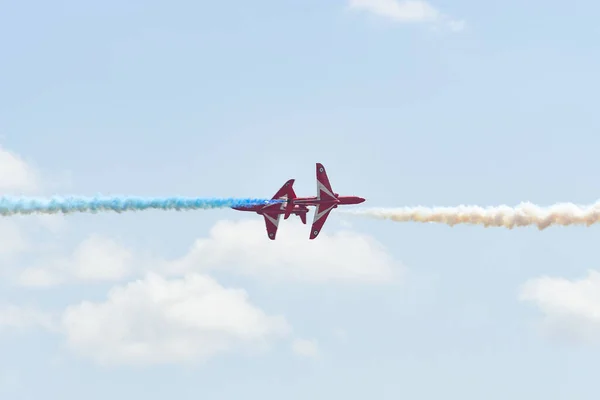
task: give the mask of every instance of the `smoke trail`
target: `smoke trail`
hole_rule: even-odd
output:
[[[0,215],[4,216],[33,214],[37,213],[46,214],[68,214],[78,212],[89,212],[94,213],[106,211],[113,211],[118,213],[130,211],[141,211],[150,209],[183,211],[192,210],[237,207],[247,207],[259,204],[267,204],[281,202],[281,200],[275,200],[255,198],[207,198],[173,197],[158,197],[152,198],[123,196],[101,197],[79,197],[75,196],[67,197],[34,198],[22,197],[5,197],[0,197]]]
[[[446,207],[408,207],[392,209],[387,208],[354,210],[339,210],[345,213],[365,216],[380,219],[389,219],[393,221],[400,222],[443,223],[452,226],[459,224],[480,225],[487,227],[503,227],[508,228],[530,226],[535,225],[541,230],[553,225],[567,226],[572,225],[584,225],[588,226],[600,222],[600,202],[586,206],[580,206],[570,203],[560,203],[547,207],[542,207],[529,203],[522,203],[515,207],[503,206],[490,207],[468,206]]]

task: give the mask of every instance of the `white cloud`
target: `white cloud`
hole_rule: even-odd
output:
[[[20,284],[28,286],[47,286],[78,283],[122,281],[146,270],[169,274],[171,280],[153,272],[136,281],[113,288],[104,301],[76,303],[57,313],[44,313],[33,308],[10,306],[0,307],[0,330],[19,330],[39,328],[64,335],[67,345],[74,353],[102,364],[147,364],[203,361],[223,352],[242,350],[253,352],[264,350],[276,338],[289,336],[292,329],[283,316],[271,316],[250,302],[245,291],[226,288],[204,274],[210,271],[227,269],[232,272],[264,278],[320,282],[335,281],[383,283],[392,281],[403,272],[403,267],[393,259],[382,245],[369,236],[349,231],[323,232],[317,240],[308,240],[308,226],[291,219],[281,224],[278,240],[272,242],[266,237],[264,223],[261,217],[240,222],[222,221],[215,225],[208,236],[197,240],[186,255],[176,260],[145,260],[117,242],[106,237],[91,235],[71,252],[56,258],[55,246],[35,240],[26,241],[23,233],[33,233],[24,228],[41,227],[46,236],[49,232],[59,248],[62,244],[55,235],[65,228],[62,216],[33,217],[6,219],[0,226],[0,256],[31,250],[39,257],[24,269],[12,264],[10,271]],[[36,191],[40,184],[37,172],[18,157],[0,148],[0,190]],[[315,340],[297,339],[292,342],[292,350],[301,357],[316,357],[320,353]]]
[[[22,254],[27,251],[37,250],[28,236],[33,230],[41,228],[57,233],[61,228],[61,216],[30,215],[26,216],[0,217],[0,256],[3,264],[0,268],[1,272],[6,272],[11,267],[7,261],[13,261],[14,256]],[[0,146],[0,196],[17,196],[39,194],[43,188],[42,176],[36,167],[26,161],[17,154]]]
[[[20,157],[14,153],[5,149],[0,146],[0,195],[35,192],[40,188],[39,175],[35,168],[27,163]],[[28,244],[19,225],[12,221],[5,218],[0,218],[0,255],[4,258],[22,252],[27,249]]]
[[[0,371],[0,395],[6,396],[10,398],[18,398],[21,393],[18,392],[23,390],[23,380],[20,373],[16,370],[8,370],[4,369]]]
[[[0,146],[0,196],[22,194],[34,192],[40,189],[39,175],[36,169],[27,163],[20,157],[14,153],[5,149]],[[14,256],[21,254],[31,248],[24,231],[24,224],[20,223],[9,217],[0,217],[0,272],[5,273],[10,267],[8,264],[13,261]]]
[[[443,14],[433,6],[424,0],[349,0],[349,7],[354,10],[371,13],[378,16],[387,18],[393,21],[403,23],[438,23],[445,22],[450,29],[455,31],[462,30],[465,25],[464,21],[454,20]]]
[[[419,0],[408,0],[404,1],[392,0],[350,0],[350,7],[359,10],[367,11],[377,15],[387,17],[402,22],[413,22],[432,21],[438,19],[440,15],[439,11],[425,1]]]
[[[33,192],[39,189],[40,185],[38,173],[34,168],[17,155],[7,150],[0,147],[0,192]]]
[[[292,349],[294,353],[302,357],[313,358],[317,358],[319,354],[318,345],[317,340],[299,339],[295,339],[292,343]]]
[[[118,243],[108,238],[92,235],[79,245],[72,255],[58,257],[44,254],[30,267],[17,270],[17,284],[31,287],[44,287],[81,282],[99,282],[122,281],[143,271],[153,271],[175,276],[182,276],[190,272],[205,272],[213,270],[226,270],[244,275],[269,279],[294,280],[316,283],[330,281],[385,283],[402,276],[405,268],[393,259],[382,245],[369,236],[345,230],[332,234],[324,232],[314,241],[308,240],[306,226],[297,221],[289,220],[282,224],[276,242],[266,238],[263,219],[236,221],[220,221],[215,224],[206,238],[197,239],[187,254],[178,259],[172,260],[141,259]]]
[[[133,254],[127,249],[110,239],[96,235],[92,235],[81,243],[70,257],[66,257],[39,261],[40,265],[24,269],[19,275],[18,282],[25,286],[50,286],[77,281],[89,282],[96,281],[119,281],[131,275],[133,271],[135,262]]]
[[[205,360],[219,353],[235,349],[260,350],[274,337],[287,335],[291,329],[284,318],[279,316],[269,316],[249,302],[245,291],[225,288],[209,277],[193,274],[181,279],[167,280],[155,274],[149,274],[145,279],[112,289],[104,303],[83,302],[66,310],[63,317],[63,325],[69,347],[78,354],[92,359],[101,364],[145,364],[199,361]]]
[[[61,312],[53,313],[40,311],[34,308],[9,305],[0,307],[0,332],[34,329],[40,329],[63,335],[68,348],[75,354],[101,365],[142,365],[203,362],[221,353],[240,351],[252,354],[265,351],[273,340],[287,337],[293,330],[283,316],[269,315],[249,301],[247,293],[243,290],[224,287],[207,275],[191,274],[182,278],[168,279],[154,273],[148,273],[144,278],[110,289],[105,300],[96,302],[85,301],[69,306]],[[308,357],[311,350],[301,343],[299,351]]]
[[[66,230],[68,226],[64,215],[54,214],[41,214],[34,216],[38,225],[44,229],[54,234],[59,234]],[[30,216],[27,217],[30,218]]]
[[[21,228],[13,221],[5,219],[4,220],[0,219],[0,257],[5,260],[28,249],[29,244]]]
[[[534,303],[544,315],[542,323],[547,332],[565,337],[587,341],[598,341],[600,337],[600,272],[590,271],[587,277],[575,280],[570,280],[563,278],[542,277],[530,280],[523,285],[520,292],[520,300]]]
[[[204,274],[209,271],[226,268],[233,272],[267,278],[293,279],[311,282],[340,281],[383,283],[392,281],[404,268],[392,259],[383,246],[368,236],[347,231],[332,234],[325,232],[316,240],[309,241],[306,225],[289,221],[281,226],[278,240],[272,241],[266,237],[262,219],[235,222],[221,220],[212,229],[208,237],[198,239],[184,257],[174,260],[145,260],[111,239],[93,235],[84,240],[71,255],[52,259],[45,254],[30,268],[17,270],[19,283],[30,286],[42,286],[103,281],[120,281],[146,271],[170,274],[172,281],[153,272],[139,280],[113,288],[104,301],[75,303],[60,314],[55,325],[51,315],[14,307],[4,314],[4,325],[52,328],[65,336],[68,347],[76,354],[102,364],[149,364],[203,361],[223,352],[242,350],[253,352],[262,350],[275,338],[289,335],[291,328],[282,316],[270,316],[250,303],[244,290],[226,289]],[[293,353],[305,357],[317,357],[319,353],[317,341],[297,338],[292,343]]]
[[[24,330],[41,328],[41,329],[53,331],[57,329],[56,324],[51,314],[41,312],[33,308],[20,307],[12,305],[0,306],[0,331],[5,330]]]
[[[452,20],[448,21],[448,26],[452,31],[456,31],[456,32],[464,30],[466,26],[466,22],[463,20]]]
[[[347,342],[348,340],[348,334],[346,330],[341,328],[340,328],[333,330],[333,336],[339,340],[341,342]]]
[[[180,274],[192,271],[222,270],[227,269],[247,275],[278,279],[286,279],[313,282],[338,281],[347,281],[380,283],[390,281],[403,271],[403,267],[393,260],[382,245],[369,236],[349,231],[341,231],[331,234],[324,231],[316,240],[309,240],[306,226],[297,221],[287,220],[285,224],[280,224],[277,240],[271,241],[266,236],[264,223],[261,217],[253,220],[231,221],[220,221],[211,230],[208,238],[201,238],[196,241],[187,255],[178,260],[167,263],[165,268],[172,274]]]

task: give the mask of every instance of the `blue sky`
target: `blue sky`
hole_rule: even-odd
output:
[[[95,4],[72,1],[0,2],[0,190],[7,194],[105,194],[268,197],[292,177],[299,195],[314,195],[316,161],[325,164],[335,191],[365,197],[368,206],[515,205],[525,200],[546,206],[558,202],[592,203],[598,199],[599,180],[597,95],[600,91],[597,4],[587,0],[567,8],[564,2],[516,2],[358,0],[286,2],[107,1]],[[226,210],[189,213],[157,212],[4,219],[0,225],[0,396],[13,399],[201,398],[214,399],[446,398],[477,399],[595,399],[600,311],[597,244],[600,239],[596,227],[489,229],[480,227],[406,224],[354,218],[332,213],[319,240],[308,242],[309,229],[294,219],[282,222],[277,242],[268,242],[261,217]]]

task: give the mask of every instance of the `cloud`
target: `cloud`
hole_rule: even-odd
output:
[[[181,279],[168,280],[155,274],[150,274],[143,279],[115,288],[109,292],[106,301],[99,303],[86,302],[66,308],[62,320],[69,348],[81,355],[92,359],[101,364],[148,364],[199,361],[205,360],[219,353],[239,348],[253,350],[264,348],[271,338],[288,335],[291,329],[282,316],[269,316],[249,302],[245,290],[225,288],[209,277],[193,273]]]
[[[317,358],[319,354],[318,345],[316,340],[300,339],[295,339],[292,343],[292,349],[294,353],[302,357],[313,358]]]
[[[196,240],[186,257],[166,263],[165,268],[170,274],[180,274],[193,271],[228,270],[246,275],[273,279],[302,281],[315,283],[335,281],[382,283],[391,281],[403,271],[403,267],[392,258],[381,244],[369,236],[351,231],[339,231],[335,233],[322,233],[317,240],[308,240],[308,231],[305,225],[293,220],[288,220],[280,226],[277,240],[271,241],[266,237],[264,223],[262,219],[235,221],[220,221],[210,230],[209,237]]]
[[[443,14],[437,9],[427,2],[423,0],[349,0],[349,6],[352,10],[370,13],[378,16],[387,18],[395,22],[404,23],[438,23],[445,22],[450,29],[456,31],[464,29],[465,21],[455,20]]]
[[[332,332],[333,336],[341,342],[347,342],[348,340],[348,334],[346,330],[341,328],[337,328],[339,329],[336,329]]]
[[[18,155],[0,146],[0,196],[11,195],[18,195],[31,194],[40,190],[41,186],[40,181],[40,176],[37,170]],[[0,221],[0,264],[1,262],[0,271],[3,275],[9,268],[8,263],[14,261],[15,256],[20,255],[29,250],[31,245],[25,233],[25,224],[19,221],[2,218]]]
[[[228,270],[234,273],[261,278],[304,281],[313,283],[335,281],[382,283],[391,281],[403,273],[403,266],[391,258],[385,248],[369,236],[345,230],[334,233],[324,233],[315,241],[308,241],[307,227],[296,220],[289,220],[281,226],[276,242],[266,239],[264,223],[260,217],[239,222],[221,221],[214,225],[208,237],[198,238],[185,256],[172,260],[140,259],[128,249],[109,238],[93,235],[87,238],[70,254],[57,255],[54,248],[59,242],[56,236],[65,229],[65,219],[61,216],[32,216],[26,219],[12,220],[5,219],[0,226],[0,256],[3,260],[31,249],[29,264],[24,268],[11,268],[12,280],[23,286],[36,287],[45,287],[86,282],[110,282],[121,281],[149,270],[176,276],[182,276],[190,272],[205,272],[213,270]],[[39,187],[40,174],[18,156],[0,147],[0,190],[8,188],[34,189]],[[52,234],[53,243],[33,246],[24,232],[31,222]]]
[[[542,327],[550,334],[574,340],[581,340],[587,342],[598,342],[600,337],[600,272],[590,271],[585,278],[573,280],[562,278],[542,277],[530,280],[522,286],[519,297],[521,301],[526,301],[535,304],[543,314]]]
[[[381,16],[387,17],[396,21],[403,22],[412,22],[435,21],[440,17],[439,11],[425,1],[419,0],[408,0],[404,1],[392,0],[350,0],[350,7],[355,9],[369,12]]]
[[[33,329],[41,329],[64,336],[67,348],[80,357],[89,359],[100,365],[143,365],[202,362],[222,353],[237,351],[245,351],[251,354],[266,350],[273,340],[286,337],[293,331],[284,316],[271,316],[250,302],[247,293],[240,289],[225,288],[210,277],[199,274],[191,274],[182,278],[168,279],[154,273],[148,273],[144,278],[111,288],[104,300],[95,302],[85,301],[69,306],[61,312],[55,313],[44,312],[33,308],[10,305],[0,307],[0,332]]]
[[[21,228],[14,221],[6,220],[0,220],[0,259],[4,261],[28,249],[29,245],[28,241]]]
[[[16,280],[19,285],[31,287],[45,287],[86,282],[110,282],[123,281],[133,276],[139,276],[144,271],[153,271],[175,277],[192,272],[206,273],[210,271],[226,270],[232,273],[259,278],[316,283],[338,281],[382,284],[401,277],[405,269],[403,265],[393,259],[382,245],[369,236],[346,230],[332,234],[323,232],[317,240],[308,240],[306,226],[296,221],[291,221],[281,228],[276,241],[267,240],[263,220],[243,220],[238,222],[230,221],[218,221],[210,231],[208,237],[197,239],[185,256],[171,260],[143,259],[113,240],[97,235],[90,236],[74,250],[73,254],[59,257],[42,254],[32,266],[18,270]]]
[[[132,365],[202,362],[222,353],[237,351],[256,352],[264,350],[274,339],[288,337],[292,329],[283,316],[271,316],[251,303],[245,291],[225,288],[205,274],[211,271],[222,270],[268,279],[272,278],[317,283],[331,281],[382,283],[393,281],[403,270],[403,266],[393,260],[382,245],[368,236],[349,231],[322,234],[317,241],[309,241],[306,226],[292,221],[282,226],[277,242],[266,238],[263,220],[221,221],[214,225],[208,236],[197,240],[186,255],[174,260],[143,259],[133,251],[106,237],[91,235],[75,248],[71,255],[52,258],[43,253],[31,268],[17,270],[18,282],[23,285],[40,287],[64,284],[121,281],[138,276],[138,280],[114,287],[103,301],[75,303],[56,315],[10,306],[5,313],[4,326],[38,327],[62,334],[69,349],[75,354],[103,365],[127,364]],[[291,344],[293,352],[299,356],[313,358],[319,355],[317,340],[295,339]]]
[[[24,269],[18,276],[18,282],[22,285],[44,287],[73,282],[102,282],[123,280],[132,274],[135,264],[134,256],[130,251],[111,239],[96,235],[91,235],[78,246],[70,257],[62,257],[54,259],[45,259],[38,261],[40,265]]]
[[[216,270],[260,278],[317,283],[334,281],[378,284],[392,282],[403,274],[404,267],[393,259],[381,244],[369,236],[347,230],[323,232],[317,240],[309,241],[307,226],[292,219],[281,225],[277,241],[268,241],[262,217],[239,221],[221,221],[214,225],[207,236],[197,239],[186,254],[176,259],[146,259],[109,237],[91,235],[67,253],[56,253],[56,247],[64,246],[57,234],[65,229],[64,218],[31,218],[4,219],[0,225],[0,256],[4,258],[28,251],[25,268],[11,263],[9,278],[24,286],[37,287],[98,282],[120,282],[101,300],[76,302],[62,310],[46,312],[29,307],[0,306],[0,331],[40,329],[61,335],[72,352],[100,364],[152,364],[201,362],[223,353],[238,351],[253,353],[265,350],[277,339],[289,337],[293,329],[282,315],[271,315],[252,303],[244,290],[224,287],[206,274]],[[0,162],[11,161],[0,167],[0,189],[36,191],[40,184],[40,175],[19,157],[0,149]],[[317,341],[297,338],[291,344],[294,354],[305,357],[317,357],[319,353]],[[44,236],[38,241],[26,227],[42,228]],[[45,243],[47,237],[53,240],[51,244]],[[2,182],[2,175],[11,178]],[[15,174],[6,173],[12,168]]]
[[[26,217],[0,218],[0,259],[3,265],[0,267],[0,271],[4,273],[10,268],[8,261],[13,262],[15,257],[29,251],[35,251],[34,243],[28,234],[37,229],[41,228],[58,232],[61,226],[59,223],[63,221],[62,216],[49,216],[33,215]],[[17,154],[0,146],[0,196],[20,196],[38,194],[44,189],[42,175],[35,166],[26,161]]]
[[[0,307],[0,331],[11,330],[23,330],[36,329],[40,328],[46,330],[53,331],[57,329],[55,320],[51,314],[39,311],[34,308],[20,307],[12,305],[5,305]]]
[[[61,233],[67,229],[67,224],[65,216],[56,214],[52,215],[46,214],[42,214],[40,215],[35,215],[36,222],[39,226],[52,233],[57,234]],[[33,216],[29,216],[26,218],[30,218]]]
[[[27,163],[20,157],[14,153],[0,147],[0,193],[13,192],[29,193],[37,191],[40,187],[40,180],[39,175],[35,168]]]
[[[11,398],[18,398],[22,393],[23,385],[23,380],[21,374],[16,370],[12,370],[2,369],[0,372],[0,395],[4,395]]]

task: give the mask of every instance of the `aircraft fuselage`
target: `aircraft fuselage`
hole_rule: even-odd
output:
[[[332,209],[336,208],[340,205],[353,205],[362,203],[366,199],[356,196],[341,196],[333,191],[323,164],[317,163],[316,168],[317,190],[317,196],[307,197],[297,197],[293,188],[294,179],[288,180],[275,194],[271,200],[277,200],[277,203],[262,204],[247,206],[237,206],[231,208],[241,211],[254,212],[264,217],[266,229],[269,239],[275,240],[281,214],[286,219],[291,215],[298,215],[305,225],[309,206],[315,206],[315,211],[309,239],[315,239],[320,232],[326,220]]]
[[[315,206],[318,204],[322,205],[331,204],[335,204],[335,208],[338,205],[352,205],[359,204],[365,201],[365,199],[361,197],[355,196],[340,196],[336,194],[336,200],[328,199],[320,199],[316,197],[306,197],[296,198],[292,200],[293,204],[298,205],[311,206]]]

